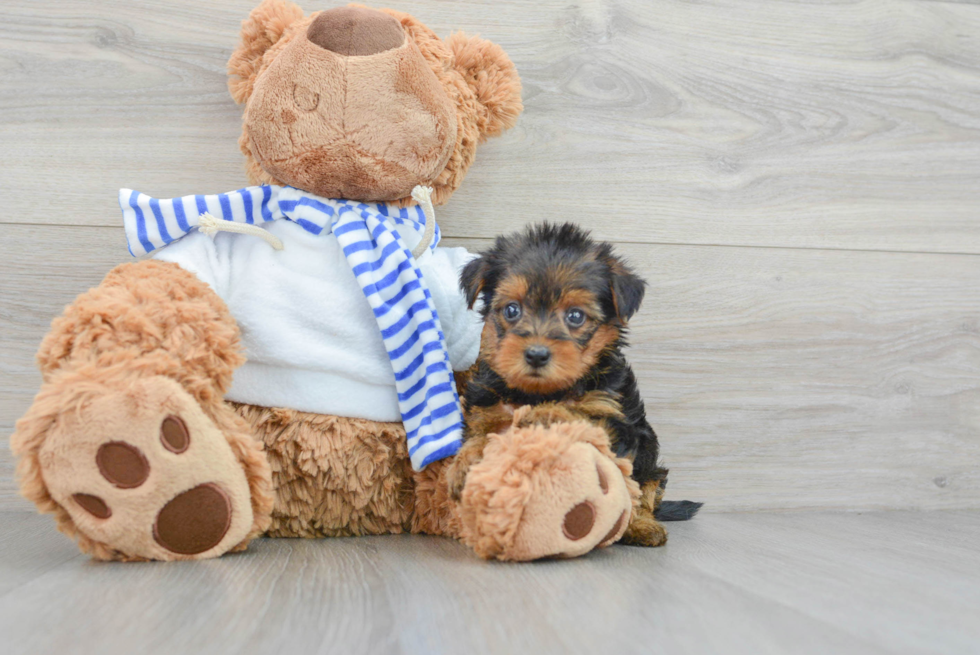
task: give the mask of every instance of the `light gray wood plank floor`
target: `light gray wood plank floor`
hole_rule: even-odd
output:
[[[492,653],[899,653],[976,653],[980,648],[980,511],[852,513],[738,513],[707,515],[671,527],[671,540],[661,550],[614,546],[578,560],[517,564],[483,563],[456,542],[440,538],[404,536],[316,540],[258,540],[246,553],[206,562],[128,564],[92,562],[82,555],[42,517],[0,512],[0,650],[9,655],[63,652],[92,653]]]

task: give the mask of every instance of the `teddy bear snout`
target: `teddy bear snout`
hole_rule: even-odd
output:
[[[364,56],[376,54],[401,46],[406,38],[404,32],[398,21],[390,15],[376,10],[360,7],[340,7],[320,12],[308,28],[307,37],[311,42],[327,50],[343,56]]]

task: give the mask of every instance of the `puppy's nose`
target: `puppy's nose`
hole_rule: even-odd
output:
[[[393,17],[380,11],[361,7],[340,7],[320,12],[308,28],[307,37],[311,42],[325,49],[343,56],[364,56],[383,52],[402,45],[405,35],[400,23]]]
[[[550,349],[544,346],[536,345],[527,348],[524,353],[525,361],[531,366],[535,368],[541,368],[549,362],[551,355]]]

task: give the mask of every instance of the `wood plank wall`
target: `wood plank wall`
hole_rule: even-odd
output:
[[[438,214],[449,244],[479,248],[495,235],[537,220],[575,220],[614,242],[650,282],[648,299],[634,323],[631,355],[672,476],[668,496],[704,499],[714,511],[795,508],[977,508],[980,499],[980,5],[969,2],[910,1],[630,0],[407,0],[393,6],[419,16],[444,37],[455,29],[480,33],[504,46],[522,72],[526,110],[517,128],[483,146],[464,186]],[[232,190],[245,184],[237,143],[241,114],[226,92],[224,66],[252,3],[246,0],[64,0],[28,3],[0,0],[0,431],[8,435],[40,385],[32,356],[53,315],[127,256],[115,197],[118,186],[133,187],[159,197]],[[29,508],[16,494],[9,451],[0,450],[0,508]],[[308,11],[334,6],[310,1]]]

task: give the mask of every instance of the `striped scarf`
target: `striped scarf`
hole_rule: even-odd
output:
[[[121,189],[119,197],[130,253],[134,256],[143,256],[181,237],[200,225],[200,217],[206,213],[224,221],[255,225],[281,219],[290,220],[314,235],[332,233],[338,240],[375,317],[392,366],[400,411],[407,435],[408,449],[413,468],[420,470],[432,462],[456,454],[461,444],[462,416],[444,336],[431,294],[409,247],[404,242],[398,229],[411,229],[422,235],[425,229],[426,215],[420,205],[400,209],[381,203],[366,204],[343,200],[325,199],[294,188],[263,185],[245,188],[226,194],[188,196],[172,199],[156,199],[129,189]],[[436,224],[430,248],[435,249],[441,234]]]

